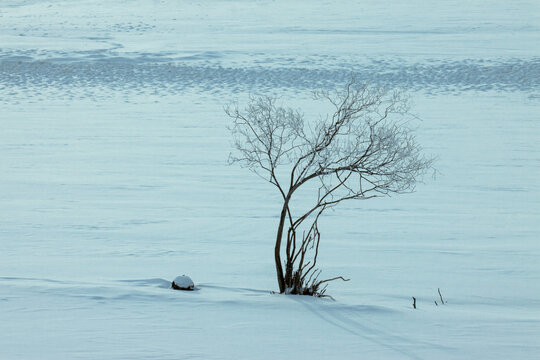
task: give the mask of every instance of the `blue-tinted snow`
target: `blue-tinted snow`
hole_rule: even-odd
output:
[[[135,359],[340,358],[389,359],[538,358],[540,325],[540,243],[540,147],[540,4],[535,1],[409,1],[405,2],[301,1],[59,1],[3,1],[0,5],[0,334],[0,359]],[[340,87],[353,74],[361,81],[406,89],[414,99],[419,141],[427,153],[438,157],[436,178],[427,177],[414,194],[346,204],[321,219],[322,239],[320,261],[324,276],[345,275],[351,282],[331,284],[328,291],[337,301],[277,295],[272,255],[279,201],[277,191],[246,170],[226,165],[231,141],[222,107],[233,100],[244,102],[249,94],[275,94],[292,107],[302,107],[309,119],[327,108],[310,100],[310,90]],[[169,282],[182,273],[190,276],[199,290],[191,293],[171,291]],[[439,287],[448,304],[435,307]],[[418,310],[412,310],[412,295],[418,299]]]

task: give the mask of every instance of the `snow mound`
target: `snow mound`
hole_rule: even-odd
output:
[[[175,278],[172,283],[171,287],[176,290],[194,290],[194,284],[192,280],[189,276],[183,275]]]

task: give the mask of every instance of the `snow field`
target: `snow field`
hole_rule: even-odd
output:
[[[123,1],[110,4],[95,0],[86,2],[62,1],[3,2],[0,7],[0,328],[0,359],[231,359],[244,358],[267,359],[433,359],[535,359],[540,350],[540,278],[538,234],[540,229],[540,173],[539,22],[537,2],[419,2],[367,4],[356,2],[271,2]],[[344,204],[319,221],[322,234],[320,263],[324,276],[344,275],[352,281],[331,283],[328,291],[337,301],[277,295],[272,252],[280,203],[275,190],[247,170],[226,165],[231,140],[223,107],[231,101],[245,102],[249,94],[277,94],[285,104],[302,107],[310,118],[327,108],[310,100],[310,90],[339,87],[353,72],[361,80],[406,89],[414,99],[419,143],[438,159],[436,179],[427,176],[414,194]],[[180,292],[169,289],[171,279],[188,274],[200,291]],[[439,287],[448,304],[435,307]],[[418,310],[412,310],[412,295],[418,299]]]

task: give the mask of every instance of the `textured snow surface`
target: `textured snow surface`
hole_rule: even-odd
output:
[[[537,359],[540,352],[540,181],[540,4],[536,1],[380,1],[118,1],[7,1],[0,3],[0,359]],[[328,109],[310,99],[310,90],[340,88],[352,75],[361,81],[406,89],[414,99],[419,142],[438,159],[436,178],[427,177],[414,194],[344,204],[320,220],[322,238],[319,262],[325,276],[343,275],[352,281],[331,283],[328,291],[337,301],[271,294],[276,288],[272,241],[280,208],[278,195],[271,186],[244,169],[226,165],[231,145],[223,107],[232,101],[245,102],[250,94],[275,94],[292,107],[302,107],[309,119]],[[197,280],[197,292],[171,291],[171,279],[185,272]],[[447,303],[435,307],[438,287]],[[417,298],[418,310],[412,310],[412,296]]]

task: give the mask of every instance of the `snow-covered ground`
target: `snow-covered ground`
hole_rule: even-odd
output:
[[[537,359],[540,349],[540,6],[537,1],[284,1],[194,1],[168,0],[78,1],[0,0],[0,347],[1,359]],[[271,294],[276,288],[272,251],[280,204],[275,189],[244,169],[226,165],[231,141],[223,106],[234,100],[245,102],[249,94],[273,94],[314,117],[323,107],[310,101],[310,90],[339,88],[352,74],[359,80],[407,90],[414,99],[418,121],[418,139],[428,153],[438,157],[436,178],[427,177],[414,194],[344,204],[321,220],[322,239],[320,261],[324,276],[349,276],[351,282],[331,284],[328,291],[337,301]],[[170,291],[170,281],[182,273],[190,276],[199,290],[191,292]],[[435,307],[439,287],[448,304]],[[412,310],[412,295],[418,299],[418,310]]]

